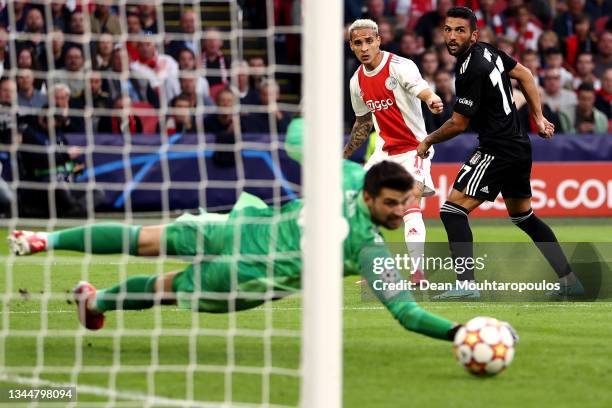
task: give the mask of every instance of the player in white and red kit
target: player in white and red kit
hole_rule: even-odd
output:
[[[410,256],[414,259],[423,259],[426,234],[420,204],[421,197],[436,194],[430,172],[432,155],[422,160],[416,153],[417,146],[427,135],[421,108],[421,101],[425,102],[430,110],[435,114],[440,113],[444,107],[442,101],[430,88],[428,84],[422,77],[415,63],[408,59],[380,50],[380,40],[377,23],[368,19],[358,19],[349,28],[350,47],[361,64],[351,79],[350,84],[351,101],[356,118],[349,141],[344,149],[344,157],[347,158],[366,140],[373,124],[377,132],[376,149],[366,164],[366,169],[383,160],[388,160],[401,164],[415,179],[414,204],[404,213],[405,239]],[[423,273],[420,269],[413,272],[412,281],[417,282],[425,278]]]

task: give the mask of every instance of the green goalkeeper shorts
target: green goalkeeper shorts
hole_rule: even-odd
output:
[[[172,283],[173,292],[177,294],[177,304],[179,308],[197,310],[201,312],[220,313],[249,309],[261,305],[267,299],[275,300],[300,290],[299,258],[292,261],[288,259],[280,261],[286,265],[281,269],[286,270],[289,265],[294,273],[278,275],[279,268],[278,261],[272,261],[234,260],[229,257],[194,264],[189,266],[175,276]]]
[[[276,210],[267,206],[236,208],[228,215],[203,214],[196,220],[180,220],[167,226],[164,231],[168,254],[194,257],[193,264],[178,274],[173,281],[173,289],[177,294],[179,307],[209,312],[224,312],[255,307],[267,300],[281,297],[300,289],[301,257],[301,229],[298,224],[301,202],[293,201]]]

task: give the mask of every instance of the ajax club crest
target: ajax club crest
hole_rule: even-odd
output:
[[[385,87],[389,90],[393,90],[397,87],[398,83],[397,79],[391,76],[389,76],[385,81]]]

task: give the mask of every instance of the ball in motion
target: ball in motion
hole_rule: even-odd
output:
[[[472,374],[479,376],[491,376],[499,373],[509,366],[513,359],[514,353],[515,340],[509,324],[490,317],[475,317],[458,330],[453,340],[453,349],[460,364]]]

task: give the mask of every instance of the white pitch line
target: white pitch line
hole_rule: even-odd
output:
[[[444,308],[451,304],[470,309],[511,309],[516,307],[527,308],[560,308],[569,306],[579,308],[592,308],[594,304],[591,302],[562,303],[540,304],[520,304],[514,305],[490,303],[471,304],[446,302],[443,304],[429,304],[424,308],[428,310]],[[74,309],[69,310],[55,310],[42,312],[38,310],[16,311],[0,311],[0,314],[39,314],[43,313],[48,314],[75,313]],[[259,307],[250,310],[252,311],[265,312],[266,310],[279,311],[302,311],[303,307],[275,307],[271,308]],[[349,306],[342,310],[353,311],[387,310],[382,306]],[[185,313],[191,311],[180,309],[164,309],[164,312],[176,312]],[[603,301],[595,304],[606,304]]]

